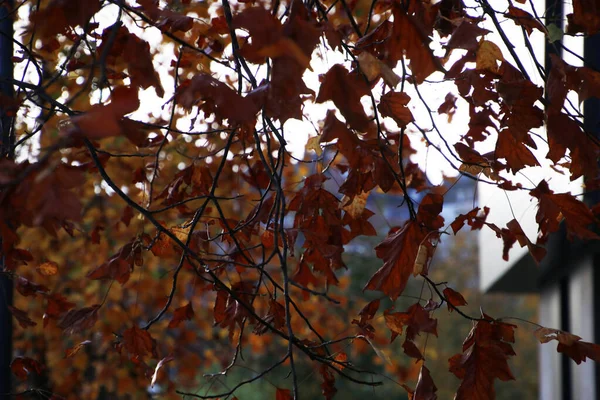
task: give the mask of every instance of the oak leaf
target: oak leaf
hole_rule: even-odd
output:
[[[549,187],[546,181],[542,180],[535,189],[530,192],[531,195],[539,200],[539,206],[536,216],[536,221],[539,225],[539,229],[542,235],[545,236],[558,230],[560,222],[564,219],[566,224],[567,232],[569,238],[575,236],[581,239],[591,240],[600,238],[599,236],[588,228],[589,225],[597,223],[597,220],[587,206],[572,195],[568,193],[554,193]]]
[[[347,123],[354,129],[364,132],[368,130],[371,120],[367,116],[360,100],[363,96],[368,95],[369,89],[363,77],[356,72],[350,73],[345,67],[340,64],[336,64],[322,77],[322,81],[318,95],[316,99],[316,103],[322,103],[328,100],[332,100],[341,113],[346,119]]]
[[[424,243],[430,235],[436,235],[438,229],[443,226],[443,218],[439,215],[442,210],[443,196],[429,193],[422,201],[416,219],[408,221],[404,226],[393,231],[375,248],[377,257],[384,261],[384,265],[374,274],[366,285],[364,290],[380,290],[394,300],[402,293],[411,274],[413,274],[415,261],[417,257],[420,245]]]

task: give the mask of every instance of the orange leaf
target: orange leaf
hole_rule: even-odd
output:
[[[443,294],[446,299],[448,303],[448,309],[451,313],[454,309],[454,307],[458,307],[460,306],[467,305],[467,303],[463,296],[459,293],[448,287],[443,290]]]
[[[69,358],[73,356],[78,353],[81,349],[87,345],[93,343],[89,340],[85,340],[85,341],[79,343],[72,347],[67,349],[65,352],[65,358]]]
[[[52,276],[57,274],[58,272],[58,265],[57,263],[52,261],[48,261],[39,265],[36,269],[37,272],[44,276]]]

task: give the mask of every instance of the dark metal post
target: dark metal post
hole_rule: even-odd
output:
[[[11,377],[10,364],[12,360],[12,333],[13,323],[12,316],[7,306],[13,303],[13,290],[12,281],[6,274],[0,273],[0,398],[11,392]],[[12,60],[13,52],[13,27],[12,0],[0,0],[0,93],[5,96],[13,97],[13,86],[10,81],[13,77],[13,64]],[[0,109],[0,121],[2,132],[0,158],[12,158],[14,137],[12,131],[12,116],[6,114],[4,110]],[[4,260],[0,258],[0,272],[4,267]],[[0,236],[0,246],[2,240]]]

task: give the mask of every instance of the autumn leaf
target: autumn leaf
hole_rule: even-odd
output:
[[[367,131],[371,122],[365,112],[360,99],[369,93],[369,89],[364,80],[357,72],[351,73],[341,64],[335,64],[322,78],[322,83],[316,101],[319,104],[331,99],[352,128],[363,132]]]
[[[131,356],[142,358],[147,355],[156,356],[156,342],[146,330],[143,330],[136,326],[134,326],[124,331],[122,335],[123,336],[124,346]]]
[[[411,112],[407,106],[410,100],[409,96],[403,92],[388,92],[382,97],[378,108],[383,116],[391,117],[397,123],[399,127],[404,127],[414,120]]]
[[[168,328],[174,328],[179,326],[183,321],[190,320],[195,316],[194,312],[191,302],[186,305],[178,308],[173,311],[173,317],[169,323]]]
[[[87,138],[95,140],[113,136],[119,136],[124,134],[123,126],[121,124],[121,120],[125,115],[137,110],[140,105],[136,88],[128,87],[118,87],[112,93],[110,98],[111,102],[107,105],[96,105],[82,115],[76,116],[71,119],[72,123],[76,126],[77,130]]]
[[[488,70],[492,72],[498,72],[499,70],[498,62],[502,62],[504,58],[500,49],[496,44],[490,41],[486,40],[482,40],[479,44],[477,51],[476,66],[478,70]]]
[[[511,5],[508,9],[504,16],[514,21],[516,25],[522,26],[530,36],[534,29],[536,29],[544,33],[548,32],[545,27],[541,22],[536,19],[529,13],[519,8],[515,7]]]
[[[37,325],[37,323],[30,319],[27,313],[26,312],[15,307],[10,305],[7,306],[12,315],[16,318],[20,326],[25,329],[29,327],[29,326],[33,326]]]
[[[276,400],[290,400],[292,399],[292,395],[290,390],[288,389],[277,388],[276,391]]]
[[[463,344],[463,353],[455,355],[449,359],[449,370],[462,380],[455,397],[456,400],[477,399],[495,399],[494,379],[506,381],[515,379],[507,362],[515,353],[511,345],[514,341],[514,330],[516,326],[493,320],[484,314],[482,314],[483,319],[475,322],[471,331]]]
[[[443,294],[448,304],[448,309],[451,313],[455,309],[453,308],[463,306],[468,304],[462,295],[454,290],[448,287],[443,290]]]
[[[415,261],[418,255],[419,247],[430,235],[435,233],[443,224],[443,219],[439,214],[442,209],[443,198],[439,195],[428,194],[422,201],[417,215],[417,219],[408,221],[403,227],[389,233],[382,243],[375,248],[377,257],[384,260],[384,264],[371,278],[363,290],[380,290],[394,300],[402,293],[411,274],[413,274]]]
[[[36,269],[37,272],[44,276],[53,276],[57,274],[58,272],[58,264],[52,261],[47,261],[47,262],[40,264]]]
[[[15,376],[22,381],[27,380],[29,374],[41,375],[44,369],[43,365],[38,361],[28,357],[17,357],[13,359],[10,365],[10,369]]]
[[[426,310],[419,303],[415,303],[408,308],[405,312],[390,313],[387,309],[384,314],[387,327],[391,330],[392,334],[391,341],[403,333],[403,330],[406,326],[406,339],[412,341],[422,332],[430,333],[437,336],[437,320],[430,317],[430,313]]]
[[[65,358],[69,358],[74,356],[75,355],[83,348],[88,345],[92,343],[89,339],[79,343],[72,347],[68,348],[65,352]]]
[[[59,323],[58,327],[64,330],[66,334],[73,334],[92,328],[98,320],[98,311],[101,306],[98,304],[95,305],[75,310],[69,310]]]
[[[429,370],[422,364],[416,386],[414,391],[414,395],[413,400],[436,400],[437,398],[436,391],[437,393],[437,388],[432,378]]]
[[[530,192],[531,195],[539,200],[539,206],[536,216],[536,221],[539,225],[539,229],[542,235],[546,236],[551,233],[558,231],[560,222],[564,219],[569,237],[575,236],[584,239],[590,240],[600,238],[597,234],[587,228],[588,226],[597,222],[597,220],[586,205],[568,193],[561,193],[555,194],[549,187],[546,181],[542,180],[535,189]]]
[[[544,327],[540,327],[534,331],[534,336],[543,344],[555,340],[558,342],[557,351],[566,355],[578,364],[585,361],[588,358],[600,363],[600,345],[582,341],[581,337],[562,331]]]

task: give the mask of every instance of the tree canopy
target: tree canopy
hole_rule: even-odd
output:
[[[398,383],[411,399],[435,399],[437,390],[424,357],[424,345],[438,335],[438,313],[451,311],[455,323],[470,326],[470,333],[448,361],[448,373],[460,379],[455,399],[494,399],[494,381],[515,380],[508,361],[514,356],[516,321],[462,311],[467,301],[448,273],[443,281],[435,281],[435,253],[441,241],[452,243],[459,230],[491,230],[504,245],[504,260],[513,246],[526,247],[537,263],[545,259],[547,238],[564,224],[570,239],[597,240],[598,211],[548,179],[522,180],[532,168],[548,165],[573,181],[583,177],[585,192],[597,191],[599,139],[583,118],[583,104],[600,96],[600,72],[562,41],[562,36],[590,37],[600,31],[600,7],[592,0],[574,0],[565,28],[535,1],[441,0],[218,0],[25,0],[0,3],[6,16],[14,22],[14,78],[4,77],[0,105],[3,131],[0,164],[0,222],[2,274],[10,278],[16,290],[14,303],[7,306],[15,320],[15,357],[10,368],[18,380],[30,383],[19,393],[54,398],[145,398],[156,392],[167,398],[234,398],[237,389],[284,370],[288,383],[261,398],[298,399],[309,385],[317,386],[325,399],[334,398],[340,379],[367,386],[381,385],[383,378],[355,362],[356,348],[368,349],[388,362],[378,349],[379,341],[398,343],[397,352],[419,364],[416,384]],[[489,208],[482,205],[464,214],[443,218],[444,199],[458,179],[469,179],[507,191],[528,193],[537,206],[538,237],[527,236],[517,217],[500,223],[488,221]],[[406,218],[370,249],[379,260],[379,265],[353,265],[361,274],[348,270],[345,252],[351,244],[378,233],[371,221],[382,211],[368,209],[370,197],[387,195]],[[565,331],[524,324],[541,343],[557,341],[557,350],[578,362],[600,359],[600,347]],[[198,379],[210,366],[219,365],[218,377],[234,371],[248,353],[267,351],[276,357],[260,371],[251,371],[233,385],[199,392]],[[444,180],[432,179],[425,153],[444,161]],[[319,379],[305,381],[297,371],[309,362]],[[405,288],[416,281],[422,289],[417,297],[406,296]],[[409,306],[396,308],[398,298],[411,300]],[[349,286],[358,284],[364,289],[350,296]],[[568,52],[577,62],[561,57]]]

